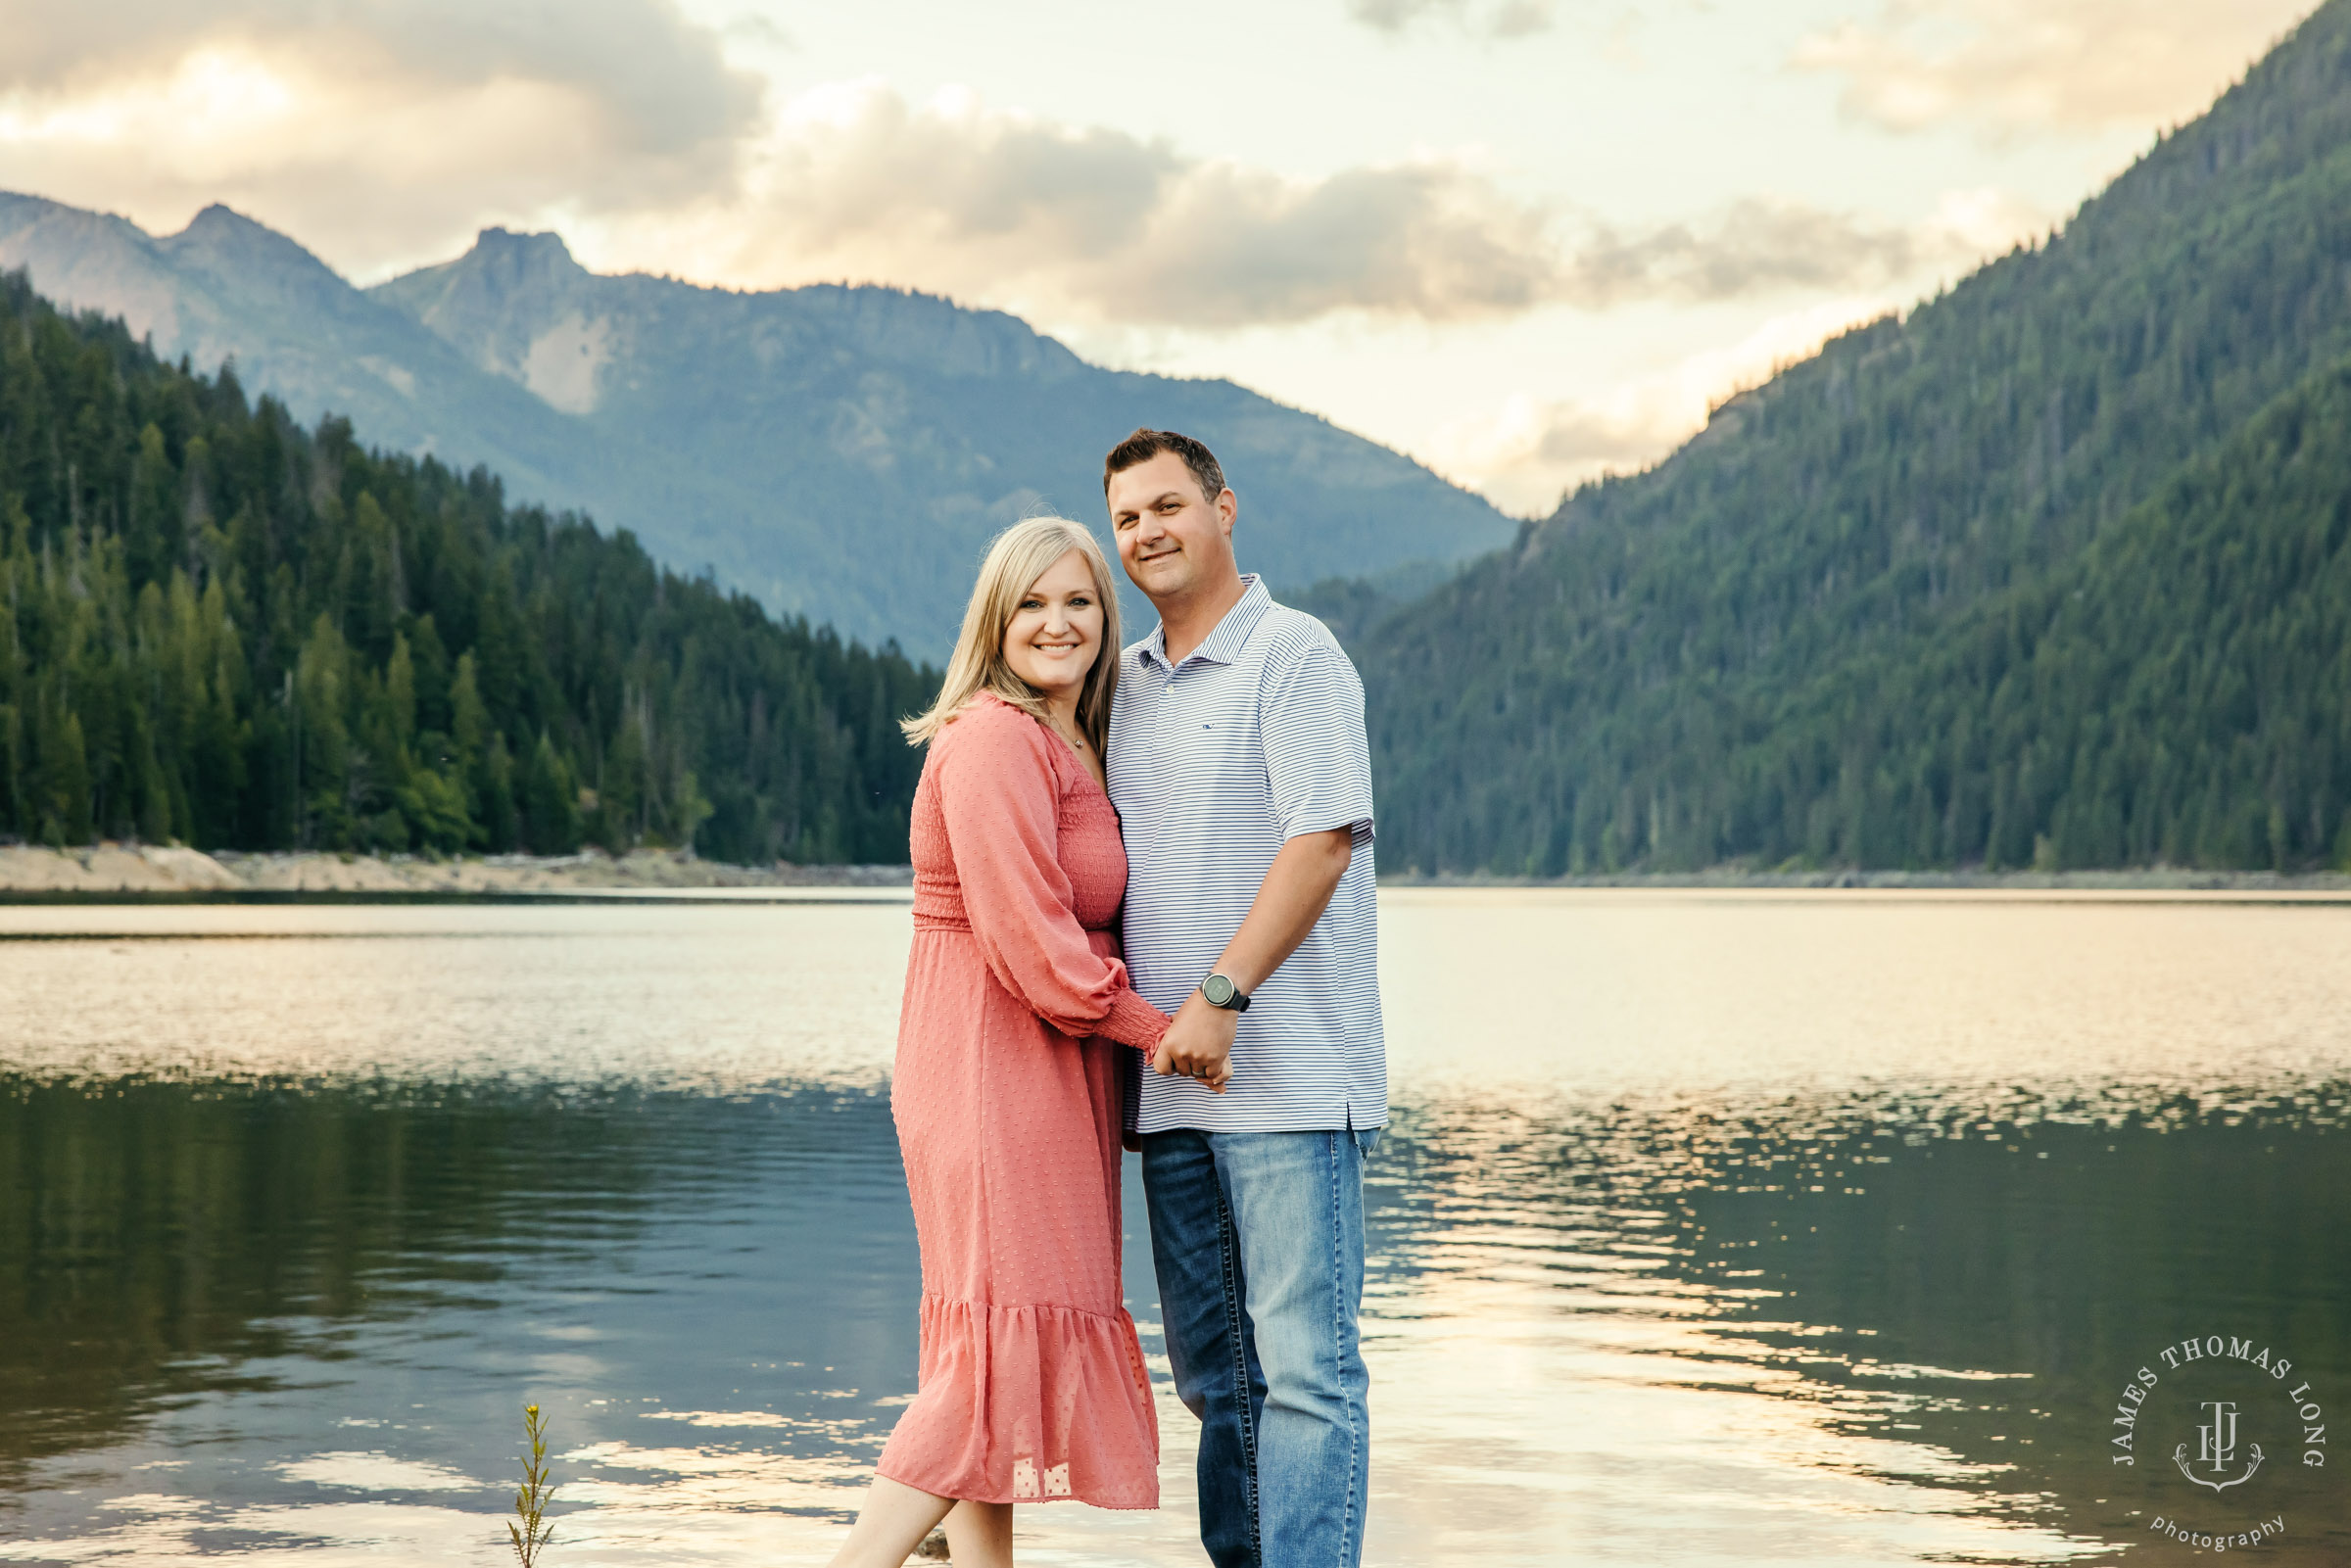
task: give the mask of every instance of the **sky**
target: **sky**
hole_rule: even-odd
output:
[[[1709,406],[1853,323],[1911,304],[2065,217],[2172,125],[2193,118],[2311,9],[2313,0],[1194,0],[1151,7],[1115,0],[0,0],[0,187],[118,213],[164,234],[217,200],[288,233],[362,284],[458,255],[483,226],[558,230],[584,264],[746,289],[840,280],[907,286],[1016,313],[1101,364],[1231,379],[1401,449],[1519,515],[1546,513],[1575,482],[1651,463],[1703,426]]]

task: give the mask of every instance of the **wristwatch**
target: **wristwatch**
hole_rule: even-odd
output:
[[[1251,998],[1240,991],[1230,978],[1221,974],[1212,974],[1201,983],[1200,990],[1204,998],[1211,1006],[1239,1013],[1245,1013],[1251,1005]]]

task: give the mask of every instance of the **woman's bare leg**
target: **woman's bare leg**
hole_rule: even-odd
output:
[[[972,1504],[959,1504],[953,1499],[936,1496],[877,1475],[847,1540],[831,1561],[830,1568],[900,1568],[926,1536],[952,1509],[959,1514]]]
[[[957,1502],[945,1519],[951,1568],[1013,1568],[1013,1542],[1012,1531],[1014,1504],[966,1500]]]

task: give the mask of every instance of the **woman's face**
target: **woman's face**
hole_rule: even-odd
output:
[[[1011,671],[1050,699],[1076,700],[1101,649],[1105,614],[1085,556],[1073,546],[1032,584],[1019,602],[1004,634],[1003,652]]]

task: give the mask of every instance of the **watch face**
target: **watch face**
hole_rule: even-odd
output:
[[[1230,979],[1221,974],[1212,974],[1203,983],[1202,989],[1206,999],[1210,1004],[1221,1008],[1228,1005],[1233,998],[1235,987]]]

